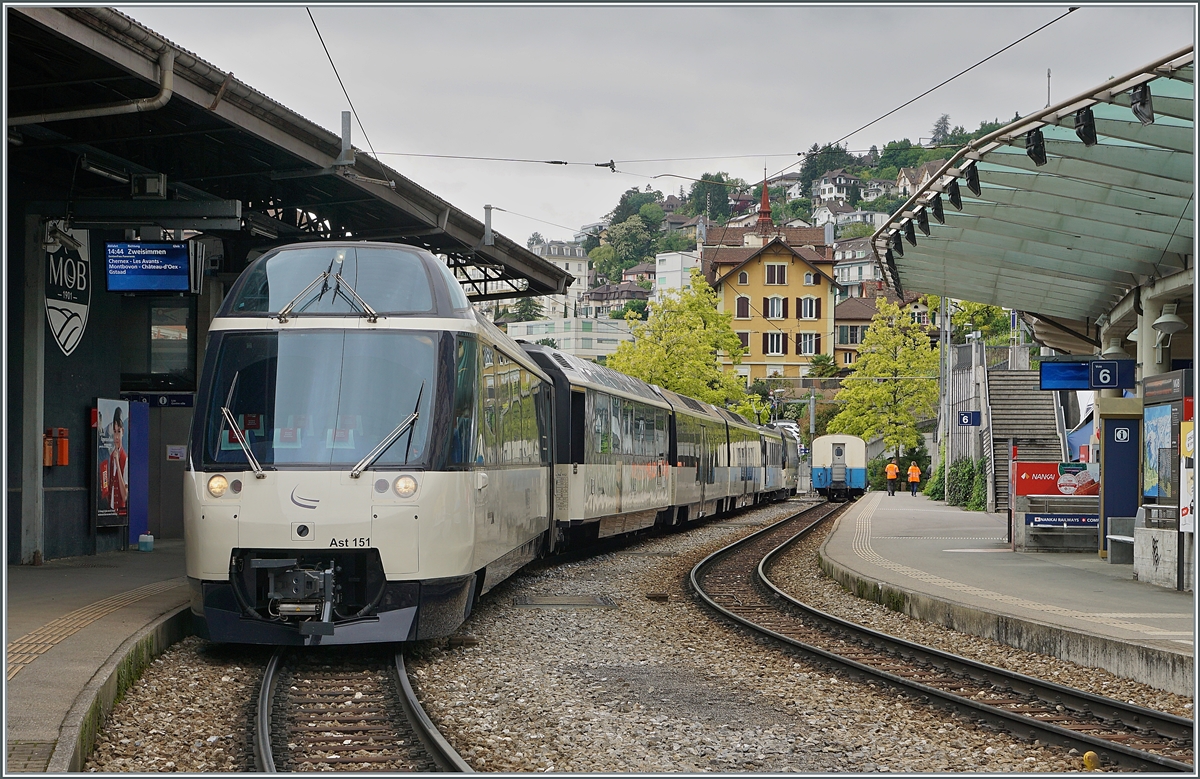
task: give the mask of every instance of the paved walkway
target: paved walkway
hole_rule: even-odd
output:
[[[1111,564],[1094,553],[1018,553],[1010,550],[1004,515],[965,511],[917,496],[871,492],[840,518],[823,551],[832,562],[867,582],[885,582],[897,588],[955,604],[975,611],[1001,615],[1126,644],[1132,654],[1142,647],[1193,657],[1195,607],[1193,593],[1166,589],[1132,579],[1132,566]]]
[[[76,734],[62,733],[63,722],[83,691],[122,643],[162,616],[189,602],[184,571],[183,542],[158,540],[152,553],[120,552],[51,561],[41,566],[8,566],[6,570],[6,622],[5,715],[7,746],[6,771],[44,771],[60,738],[74,740]]]

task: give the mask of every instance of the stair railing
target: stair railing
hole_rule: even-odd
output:
[[[1070,454],[1068,450],[1067,433],[1065,425],[1065,415],[1061,401],[1060,391],[1054,391],[1053,396],[1053,403],[1056,427],[1056,432],[1058,437],[1061,457],[1061,462],[1070,462]]]
[[[986,349],[981,349],[981,363],[982,373],[980,405],[984,456],[986,460],[987,476],[987,490],[986,511],[993,514],[996,509],[996,468],[994,455],[992,417],[989,388],[989,372],[986,359]]]

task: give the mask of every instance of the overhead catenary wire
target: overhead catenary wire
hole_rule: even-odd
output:
[[[378,163],[378,156],[375,151],[363,124],[356,110],[343,81],[315,20],[310,9],[306,7],[305,9],[316,32],[336,77],[358,125],[371,151],[372,156]]]

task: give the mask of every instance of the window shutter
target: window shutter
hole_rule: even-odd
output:
[[[769,317],[770,310],[769,307],[769,298],[764,296],[763,300],[762,315],[765,317]]]
[[[789,350],[788,347],[788,343],[789,339],[787,338],[786,333],[780,333],[780,340],[782,348],[782,354],[787,355]]]
[[[821,341],[821,334],[817,333],[814,337],[814,354],[822,354]]]
[[[777,284],[786,284],[786,275],[787,265],[778,265],[777,268]]]
[[[762,335],[762,351],[765,356],[768,353],[769,349],[769,334],[765,332]]]
[[[798,319],[802,317],[802,299],[798,296],[795,300],[796,304],[796,310],[795,312]]]
[[[766,265],[766,284],[775,284],[775,269],[773,265]]]
[[[817,286],[821,286],[821,277],[819,273],[812,273],[813,279],[813,285]]]
[[[788,316],[788,300],[785,296],[782,300],[782,318],[787,320]]]
[[[814,304],[815,316],[816,320],[821,318],[821,298],[816,298]]]
[[[797,355],[803,354],[802,335],[798,333],[795,339],[795,351]]]

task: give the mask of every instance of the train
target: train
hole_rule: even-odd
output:
[[[410,641],[448,636],[460,627],[482,595],[538,557],[655,527],[683,527],[694,521],[796,494],[800,443],[791,431],[753,424],[731,411],[677,394],[543,345],[516,342],[475,311],[448,267],[431,253],[408,245],[349,241],[279,246],[253,261],[232,286],[211,323],[189,440],[184,492],[185,566],[196,633],[215,642],[305,646]]]
[[[833,434],[815,437],[811,445],[811,470],[813,491],[832,501],[845,501],[859,498],[868,487],[866,442],[858,437],[841,434]]]

